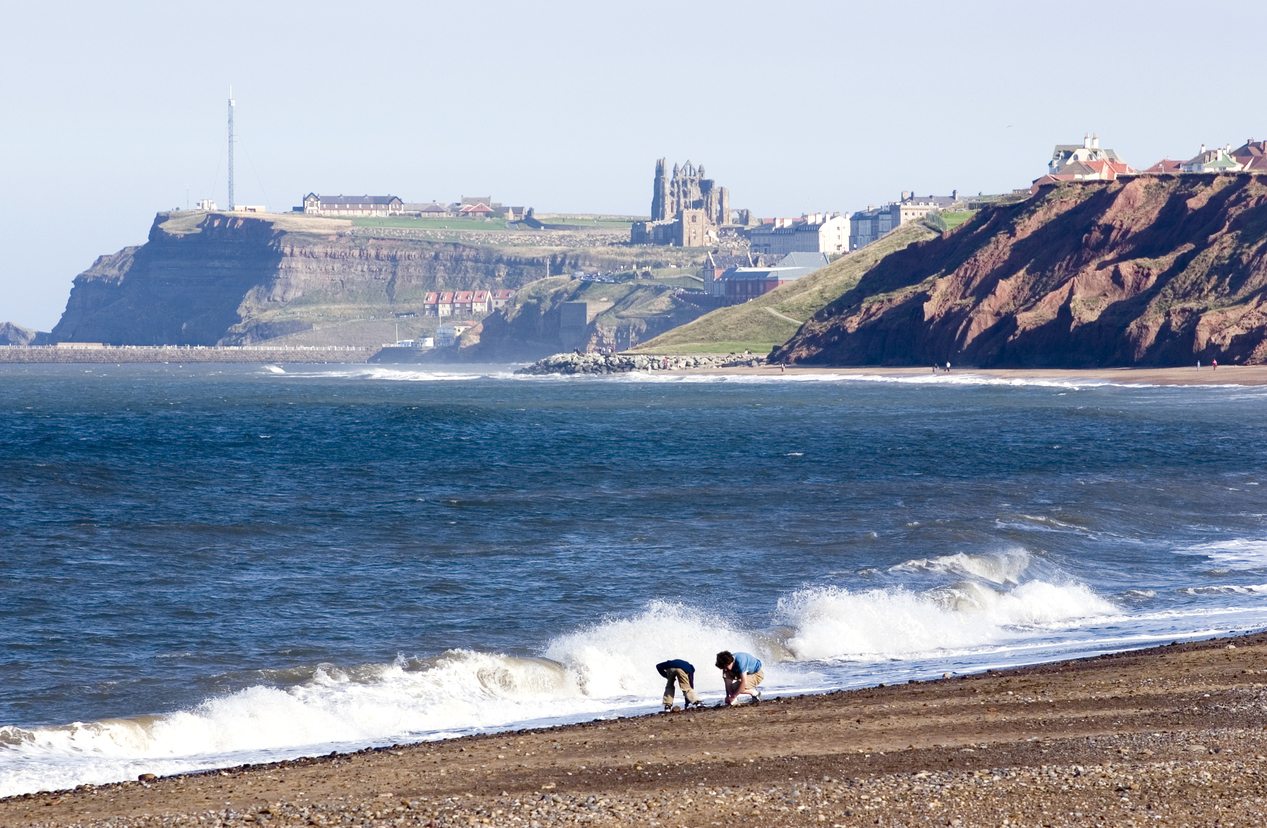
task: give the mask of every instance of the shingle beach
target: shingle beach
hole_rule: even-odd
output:
[[[9,826],[573,826],[705,826],[750,823],[766,826],[919,826],[1260,825],[1267,810],[1267,634],[1254,634],[1005,671],[818,695],[777,698],[731,708],[713,708],[504,733],[16,797],[0,800],[0,825]]]

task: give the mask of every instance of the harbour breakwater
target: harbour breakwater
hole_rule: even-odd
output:
[[[53,346],[0,346],[0,363],[134,364],[201,363],[235,363],[258,364],[287,363],[365,363],[378,352],[380,348],[350,347],[213,347],[189,346],[110,346],[86,348],[73,348]]]
[[[515,372],[522,375],[579,374],[603,375],[628,373],[636,371],[669,371],[710,369],[748,366],[755,367],[765,364],[765,357],[735,354],[719,355],[665,356],[658,355],[630,354],[559,353],[545,358]]]

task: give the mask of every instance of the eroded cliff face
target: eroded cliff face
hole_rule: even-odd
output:
[[[145,244],[102,257],[76,279],[64,314],[52,333],[54,341],[85,341],[118,344],[234,345],[254,343],[312,328],[315,321],[397,312],[420,312],[425,292],[436,290],[518,288],[548,272],[587,265],[596,254],[582,250],[481,247],[453,243],[364,237],[349,232],[351,222],[283,217],[254,217],[214,214],[159,214]]]
[[[475,357],[495,361],[533,360],[562,351],[574,350],[605,352],[609,349],[624,350],[696,318],[706,312],[674,288],[640,283],[600,284],[573,281],[566,277],[538,280],[517,296],[511,305],[484,320],[478,347],[471,351]],[[560,307],[567,302],[584,302],[591,306],[588,321],[582,330],[563,333]]]
[[[1114,182],[1071,183],[1048,189],[1023,203],[986,209],[961,228],[890,255],[865,274],[856,286],[811,319],[772,358],[804,364],[861,365],[927,365],[948,362],[986,367],[1180,366],[1201,361],[1267,363],[1267,180],[1259,176],[1136,176]]]

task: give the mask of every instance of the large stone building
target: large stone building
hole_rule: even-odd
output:
[[[782,257],[794,252],[824,253],[834,255],[849,252],[850,219],[838,213],[815,213],[804,215],[800,218],[777,218],[753,227],[749,233],[750,251],[754,254]]]
[[[631,243],[696,247],[709,245],[717,241],[719,227],[731,224],[728,188],[717,186],[714,180],[706,178],[703,166],[696,168],[688,161],[683,167],[675,164],[670,178],[667,172],[667,160],[662,158],[656,162],[650,222],[635,222],[631,232]]]

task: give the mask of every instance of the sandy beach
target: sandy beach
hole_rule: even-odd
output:
[[[1128,384],[1180,386],[1197,385],[1234,385],[1255,386],[1267,384],[1267,366],[1220,366],[1214,370],[1208,365],[1177,368],[1040,369],[981,369],[952,366],[950,374],[940,371],[934,374],[932,368],[864,367],[781,366],[774,364],[755,367],[740,367],[702,370],[698,373],[719,374],[781,374],[792,375],[825,374],[849,376],[936,377],[953,378],[967,376],[1009,380],[1034,380],[1059,382],[1095,381]]]
[[[474,737],[1,799],[0,826],[286,826],[647,825],[705,826],[752,823],[768,826],[946,825],[950,826],[1261,825],[1267,797],[1267,634],[1260,633],[1041,666],[810,696],[768,698],[763,702]]]

